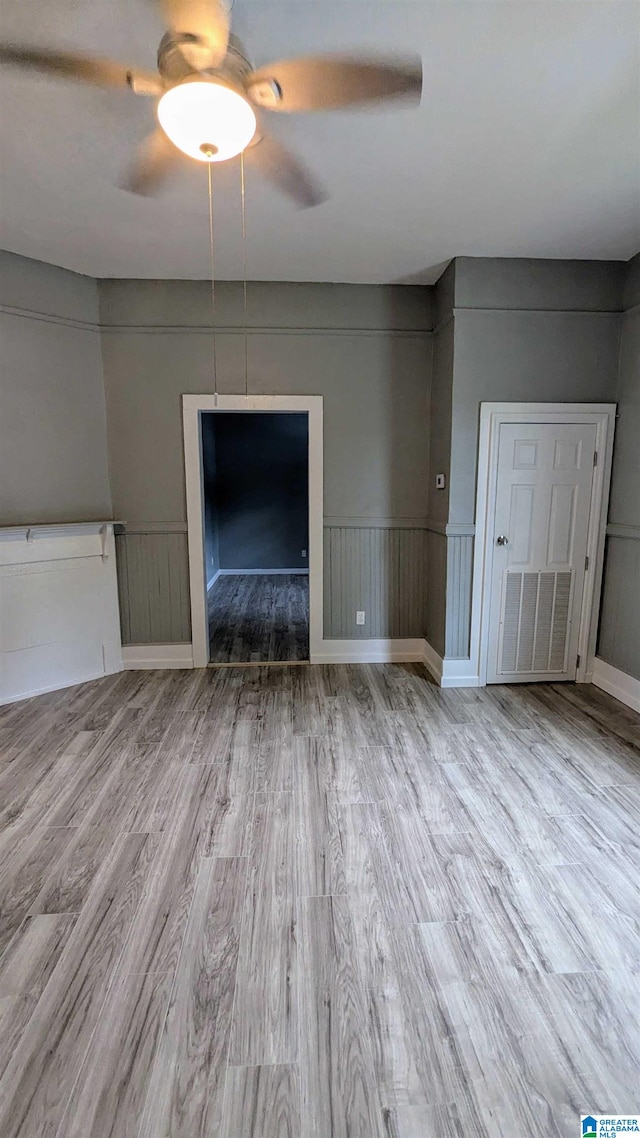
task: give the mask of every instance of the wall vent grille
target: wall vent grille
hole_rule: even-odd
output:
[[[573,575],[571,571],[543,571],[539,572],[507,572],[503,596],[499,674],[550,673],[565,673],[569,638]]]

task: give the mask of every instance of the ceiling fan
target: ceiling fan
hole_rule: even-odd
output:
[[[287,113],[332,110],[399,99],[419,103],[422,87],[422,69],[419,57],[385,59],[342,55],[313,56],[276,62],[253,70],[240,41],[230,33],[230,8],[228,0],[161,0],[168,29],[160,43],[157,56],[158,73],[129,67],[111,60],[60,51],[8,44],[0,46],[0,62],[106,87],[127,87],[137,95],[159,97],[157,108],[158,125],[143,142],[123,186],[141,195],[155,192],[185,154],[202,162],[222,162],[247,149],[247,157],[271,182],[302,206],[313,206],[326,199],[326,194],[309,169],[277,140],[265,133],[257,118],[264,110]]]

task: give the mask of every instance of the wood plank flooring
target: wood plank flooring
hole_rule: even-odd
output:
[[[0,1134],[6,1138],[521,1138],[530,1134],[577,1138],[580,1113],[622,1113],[638,1109],[640,973],[640,717],[594,688],[568,685],[439,690],[418,665],[335,666],[126,673],[0,709]]]
[[[309,601],[308,576],[303,574],[243,574],[219,577],[208,592],[208,614],[211,663],[293,662],[309,660]]]

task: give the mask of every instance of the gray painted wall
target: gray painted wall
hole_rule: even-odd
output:
[[[429,424],[428,532],[426,553],[429,575],[425,609],[425,623],[424,634],[428,642],[441,657],[446,655],[447,591],[447,570],[448,554],[446,529],[449,513],[449,502],[451,463],[452,402],[455,323],[454,310],[456,264],[454,260],[437,282],[435,290],[436,325],[433,340],[433,364]],[[436,489],[436,474],[445,474],[445,489]]]
[[[429,393],[431,362],[431,289],[410,287],[249,284],[248,390],[258,394],[321,394],[324,398],[324,509],[326,526],[356,530],[365,525],[390,529],[425,525],[427,508]],[[175,564],[176,557],[159,553],[159,532],[164,531],[173,549],[176,526],[185,524],[185,502],[181,407],[181,394],[213,391],[210,289],[205,282],[104,281],[99,284],[112,489],[116,511],[136,529],[153,529],[153,535],[135,534],[147,546],[149,560]],[[244,393],[245,375],[242,288],[232,283],[216,286],[218,390],[229,393]],[[355,606],[371,613],[370,628],[381,627],[380,635],[394,635],[394,606],[373,613],[370,596]],[[139,579],[129,581],[135,597],[141,597],[148,574],[157,578],[157,568],[147,569],[137,548],[135,562]],[[342,624],[331,617],[332,636],[358,636],[352,616]],[[183,585],[175,572],[177,596],[162,598],[168,608],[179,608]],[[386,580],[396,569],[387,561],[378,568]],[[395,556],[392,540],[380,547],[388,558]],[[342,575],[336,576],[333,587],[341,589]],[[341,611],[341,598],[335,595],[335,611]]]
[[[618,409],[604,574],[603,591],[598,647],[598,655],[610,664],[640,680],[640,253],[629,263],[624,298],[626,311],[622,320],[619,363],[616,390]]]
[[[608,312],[622,310],[626,273],[625,262],[514,258],[483,258],[457,257],[455,263],[454,307],[470,309]]]
[[[533,312],[519,311],[477,311],[456,309],[452,428],[451,476],[449,522],[468,523],[474,520],[480,403],[486,401],[612,401],[615,396],[621,318],[618,313]]]
[[[427,331],[429,289],[399,287],[298,285],[249,285],[249,392],[257,394],[319,394],[324,396],[325,466],[325,515],[336,516],[425,518],[426,509],[428,401],[431,345]],[[180,395],[213,391],[210,291],[205,282],[108,281],[99,283],[111,477],[115,511],[130,520],[182,520],[186,517]],[[244,393],[244,345],[241,288],[223,283],[216,288],[218,314],[217,361],[220,392]]]
[[[480,403],[487,401],[613,401],[616,397],[621,318],[627,266],[617,262],[575,262],[458,258],[436,285],[436,307],[441,323],[435,346],[431,424],[429,583],[427,602],[427,638],[436,650],[454,658],[468,658],[473,539],[454,530],[458,526],[474,526]],[[448,501],[433,488],[436,465],[449,474]],[[447,405],[451,424],[447,430]]]
[[[638,305],[640,301],[640,256],[627,267],[616,263],[513,261],[460,258],[449,266],[436,290],[399,287],[252,284],[249,288],[248,352],[249,392],[323,394],[325,402],[325,550],[327,635],[418,635],[421,626],[438,652],[462,654],[471,545],[464,535],[447,533],[447,525],[473,520],[478,411],[481,400],[618,400],[619,408],[599,652],[608,662],[640,677],[638,438],[640,434]],[[127,533],[117,538],[124,642],[170,642],[190,639],[180,395],[213,390],[209,289],[204,282],[95,281],[6,253],[0,255],[2,384],[0,414],[0,506],[4,523],[112,517],[107,471],[102,367],[107,401],[108,455],[116,516],[129,520]],[[244,320],[241,285],[217,286],[219,391],[244,392]],[[356,606],[372,614],[362,633],[351,623]],[[429,329],[436,322],[434,384],[429,410],[432,347]],[[449,473],[447,492],[435,492],[435,472]],[[406,578],[409,547],[416,574]],[[369,567],[364,573],[356,566],[357,550]]]
[[[0,252],[0,524],[106,519],[112,516],[107,464],[106,424],[96,282],[89,278],[5,252]]]
[[[214,413],[202,415],[204,481],[210,514],[215,520],[218,554],[218,565],[206,564],[209,578],[216,569],[261,569],[308,568],[308,422],[306,414],[272,413]],[[204,447],[205,437],[213,434],[215,447]]]
[[[452,395],[454,352],[454,317],[434,336],[433,355],[433,370],[430,407],[428,514],[430,521],[447,522],[449,514],[450,477],[452,419]],[[436,475],[440,473],[445,473],[446,485],[442,490],[436,488]]]

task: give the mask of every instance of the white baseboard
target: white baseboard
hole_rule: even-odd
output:
[[[424,658],[424,642],[421,638],[411,639],[373,638],[362,640],[334,640],[326,639],[321,642],[317,650],[311,651],[311,663],[363,663],[386,662],[422,662]]]
[[[470,659],[452,659],[442,658],[428,642],[424,639],[423,661],[425,665],[442,688],[480,687],[479,675],[477,675]]]
[[[114,674],[102,671],[86,674],[81,677],[54,683],[31,690],[7,696],[3,696],[0,700],[0,706],[3,706],[26,700],[41,695],[68,688],[73,687],[99,679],[105,678],[107,674]]]
[[[479,677],[470,659],[445,659],[443,661],[443,671],[440,683],[442,688],[475,688],[481,686]]]
[[[163,644],[133,645],[123,646],[122,653],[124,670],[188,669],[193,669],[193,661],[192,646],[189,642],[178,644]]]
[[[430,673],[436,681],[440,684],[442,676],[443,666],[443,660],[431,645],[425,640],[423,640],[423,652],[422,661],[425,665]]]
[[[221,570],[217,570],[211,578],[207,582],[207,592],[209,591],[221,575]]]
[[[271,575],[309,575],[309,569],[305,567],[303,568],[269,568],[247,569],[219,569],[214,579],[220,576],[227,575]]]
[[[634,710],[640,713],[640,681],[620,670],[610,665],[596,656],[594,662],[592,683]]]
[[[360,640],[323,640],[310,654],[311,664],[340,663],[422,662],[442,687],[478,687],[478,676],[470,672],[470,661],[460,660],[443,660],[423,638],[364,638]],[[180,668],[193,668],[192,644],[152,644],[127,646],[122,649],[124,670]]]

